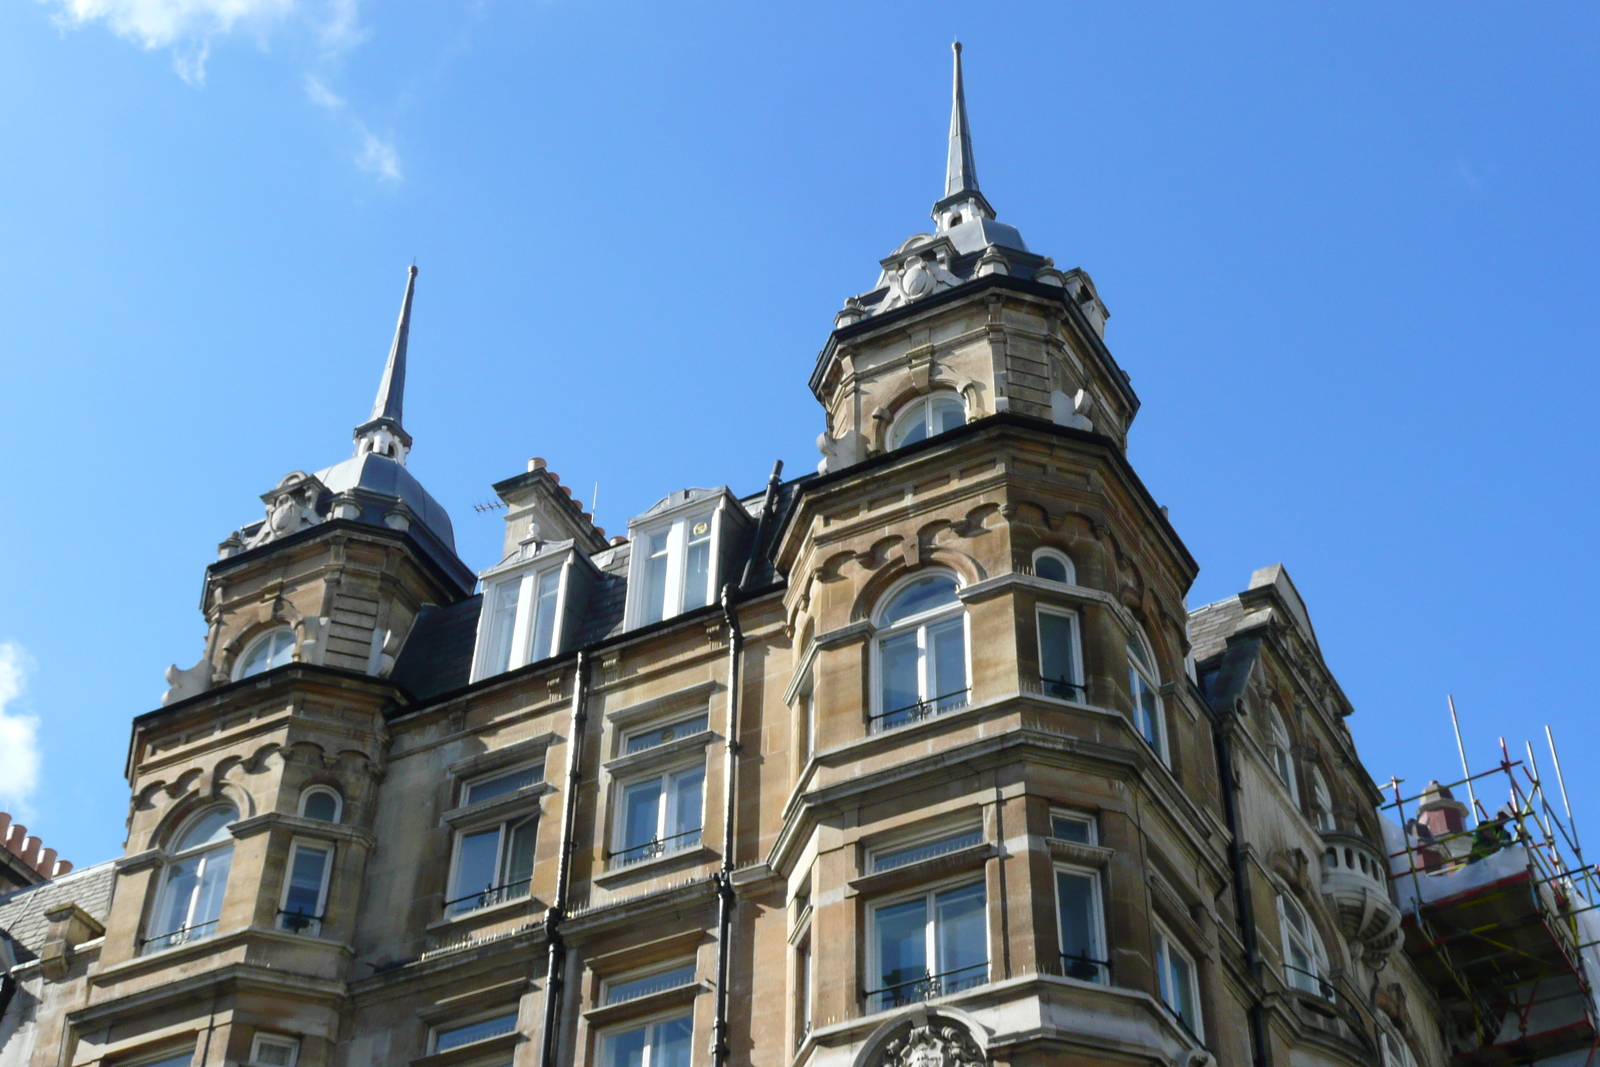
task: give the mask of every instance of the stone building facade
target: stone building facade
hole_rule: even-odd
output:
[[[1442,1065],[1448,1059],[1443,1012],[1404,954],[1373,787],[1344,724],[1352,710],[1324,662],[1306,608],[1282,567],[1260,570],[1238,596],[1191,612],[1184,601],[1198,566],[1124,453],[1139,401],[1103,339],[1108,312],[1087,273],[1059,270],[996,218],[975,177],[958,48],[948,178],[934,224],[883,259],[878,283],[839,311],[808,384],[821,409],[820,470],[742,495],[725,488],[676,490],[609,540],[540,459],[494,487],[507,508],[503,560],[476,575],[456,555],[449,517],[409,472],[402,406],[415,267],[375,406],[349,459],[312,475],[296,470],[263,496],[265,517],[225,539],[205,578],[206,649],[194,668],[170,670],[168,700],[132,723],[126,852],[115,860],[0,900],[0,926],[19,931],[0,1051],[3,1067],[379,1067],[630,1067],[1003,1065]]]

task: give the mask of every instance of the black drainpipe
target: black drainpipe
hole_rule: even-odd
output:
[[[561,996],[564,987],[565,945],[558,928],[568,907],[571,855],[577,805],[577,792],[581,776],[581,755],[587,715],[588,681],[588,652],[579,650],[576,657],[573,709],[569,732],[567,765],[555,897],[545,915],[548,954],[541,1054],[541,1067],[556,1067],[559,1042],[559,1016]]]
[[[729,980],[732,920],[736,899],[733,887],[736,768],[738,749],[740,678],[740,661],[743,639],[735,608],[736,588],[730,582],[722,591],[721,602],[729,633],[728,708],[723,777],[724,810],[721,866],[715,878],[718,896],[717,971],[715,989],[715,1017],[711,1048],[714,1067],[726,1067],[729,1061],[728,984]],[[769,486],[768,503],[770,508],[772,491]]]
[[[1217,765],[1222,782],[1221,792],[1226,824],[1230,834],[1228,850],[1236,901],[1236,909],[1248,972],[1256,985],[1261,984],[1257,933],[1240,840],[1235,781],[1231,765],[1231,748],[1229,740],[1233,722],[1223,723],[1219,715],[1214,732]],[[1251,1046],[1251,1061],[1254,1067],[1270,1067],[1271,1061],[1265,1029],[1263,1004],[1260,993],[1253,993],[1248,1015]]]

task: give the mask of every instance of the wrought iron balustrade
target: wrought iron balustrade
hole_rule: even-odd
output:
[[[987,982],[988,966],[985,962],[933,975],[924,974],[916,978],[888,985],[865,994],[869,1003],[875,1005],[875,1010],[885,1010],[909,1005],[983,985]]]
[[[958,690],[868,717],[870,730],[876,732],[905,724],[924,720],[938,714],[958,709],[967,706],[969,689]]]
[[[608,858],[614,861],[617,867],[627,866],[692,847],[699,843],[702,828],[695,828],[682,833],[662,838],[654,838],[641,844],[623,850],[607,853]]]

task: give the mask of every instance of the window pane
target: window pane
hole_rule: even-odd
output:
[[[947,993],[982,984],[986,981],[987,963],[987,930],[984,885],[976,884],[939,893],[935,898],[936,941],[938,954],[938,973],[949,976],[941,983],[941,992]]]
[[[700,715],[693,718],[679,721],[660,728],[630,735],[626,745],[626,753],[632,753],[644,750],[704,731],[708,728],[708,715]]]
[[[460,842],[456,881],[451,897],[460,901],[455,908],[458,912],[478,906],[476,895],[494,887],[495,864],[499,847],[500,827],[463,835]]]
[[[190,1050],[178,1055],[152,1063],[144,1064],[140,1067],[190,1067],[194,1053]]]
[[[184,927],[198,880],[199,858],[193,858],[173,864],[167,868],[163,909],[154,932],[158,935],[168,934]]]
[[[307,929],[319,915],[318,908],[325,868],[329,857],[327,850],[297,845],[291,864],[289,886],[285,900],[281,925],[286,929],[297,931]]]
[[[1153,669],[1141,643],[1137,640],[1131,637],[1127,640],[1127,653],[1131,663],[1141,666],[1145,671],[1153,673]]]
[[[874,872],[891,870],[981,843],[982,839],[982,830],[975,828],[968,831],[896,850],[874,853],[872,868]]]
[[[305,798],[302,815],[306,818],[326,822],[336,822],[338,813],[338,801],[332,794],[322,791],[311,794]]]
[[[923,898],[914,900],[878,908],[876,914],[880,987],[888,991],[887,1004],[897,1003],[897,997],[915,997],[910,985],[928,976],[927,961],[927,904]]]
[[[1170,976],[1169,983],[1172,996],[1167,1002],[1191,1030],[1195,1032],[1197,1019],[1194,1000],[1194,977],[1192,967],[1188,960],[1169,943],[1167,955]]]
[[[1073,699],[1079,695],[1076,688],[1077,670],[1073,620],[1067,616],[1041,612],[1038,616],[1041,653],[1041,674],[1046,694],[1060,698]]]
[[[258,1040],[254,1058],[255,1063],[269,1067],[289,1067],[294,1061],[295,1045],[285,1042]]]
[[[669,849],[686,848],[698,843],[699,837],[695,832],[701,829],[702,821],[703,788],[705,773],[704,766],[700,766],[673,776],[671,780],[671,790],[666,834],[674,840],[669,842]]]
[[[174,852],[183,852],[208,844],[228,840],[231,836],[227,830],[227,826],[238,819],[237,809],[230,805],[211,809],[193,823],[184,833],[174,848]]]
[[[654,1025],[655,1035],[650,1067],[689,1067],[691,1056],[692,1032],[692,1017],[686,1016]]]
[[[703,516],[695,519],[687,520],[687,553],[684,583],[684,610],[701,607],[710,602],[710,582],[711,516]]]
[[[465,804],[472,804],[509,794],[538,782],[542,776],[542,767],[527,767],[502,775],[469,784]]]
[[[964,706],[967,690],[964,620],[959,616],[927,626],[927,642],[931,658],[929,669],[930,696],[937,697],[937,710],[943,710]]]
[[[196,928],[215,922],[220,916],[226,884],[231,864],[232,846],[208,852],[203,859],[191,925]],[[211,931],[199,931],[206,934]]]
[[[1098,961],[1103,959],[1098,937],[1096,913],[1097,879],[1092,875],[1073,872],[1057,871],[1057,885],[1064,973],[1068,977],[1090,981],[1101,981],[1103,973]]]
[[[927,436],[927,410],[925,401],[916,401],[914,407],[903,416],[904,420],[899,427],[892,447],[898,447],[924,440]]]
[[[532,871],[536,841],[537,820],[530,818],[511,828],[500,884],[507,887],[502,899],[514,899],[526,894]]]
[[[1053,816],[1051,823],[1051,837],[1060,840],[1089,844],[1093,843],[1092,825],[1089,820],[1076,818],[1069,816]]]
[[[668,531],[661,531],[648,535],[646,558],[643,562],[644,570],[644,593],[642,622],[647,623],[659,621],[665,617]]]
[[[627,787],[624,793],[624,831],[621,851],[635,849],[656,839],[660,816],[661,780],[651,780]],[[630,859],[643,859],[643,855],[634,854]]]
[[[643,1067],[648,1027],[642,1027],[638,1029],[608,1036],[605,1041],[605,1052],[604,1059],[605,1067]]]
[[[245,660],[239,670],[238,675],[242,679],[285,664],[291,661],[294,642],[292,631],[283,628],[261,639],[249,649]]]
[[[466,1025],[437,1031],[436,1050],[441,1052],[476,1041],[513,1032],[516,1028],[517,1016],[515,1012],[506,1014]]]
[[[1040,556],[1035,563],[1035,573],[1037,577],[1051,581],[1066,583],[1067,577],[1064,565],[1058,558],[1051,556]]]
[[[520,598],[520,580],[513,579],[497,589],[494,595],[494,608],[490,632],[491,642],[488,655],[485,661],[487,673],[499,673],[508,669],[517,609]]]
[[[882,677],[882,704],[881,713],[887,716],[883,721],[883,726],[891,726],[910,720],[912,707],[921,699],[919,691],[917,635],[913,632],[898,635],[883,641],[880,647],[880,662]]]
[[[882,625],[887,627],[918,614],[944,606],[959,603],[955,579],[945,574],[933,574],[921,578],[902,589],[882,614]]]
[[[933,399],[930,405],[930,416],[929,421],[935,434],[958,428],[965,424],[965,410],[963,402],[955,397],[946,396]]]
[[[605,1004],[617,1004],[688,984],[694,981],[696,965],[692,962],[670,970],[607,985],[605,995]]]
[[[539,577],[530,654],[530,662],[546,658],[554,654],[557,603],[561,576],[560,568],[548,571]]]

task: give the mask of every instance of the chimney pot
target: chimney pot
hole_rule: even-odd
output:
[[[70,861],[60,860],[56,864],[52,877],[59,878],[69,873],[74,869],[74,865]]]
[[[42,845],[41,839],[36,836],[29,836],[24,840],[22,851],[18,854],[23,861],[31,866],[35,863]]]
[[[531,473],[546,468],[546,461],[541,457],[533,457],[528,460],[527,467],[527,471]]]
[[[57,850],[50,848],[43,848],[34,864],[35,870],[46,878],[51,878],[57,856]]]

